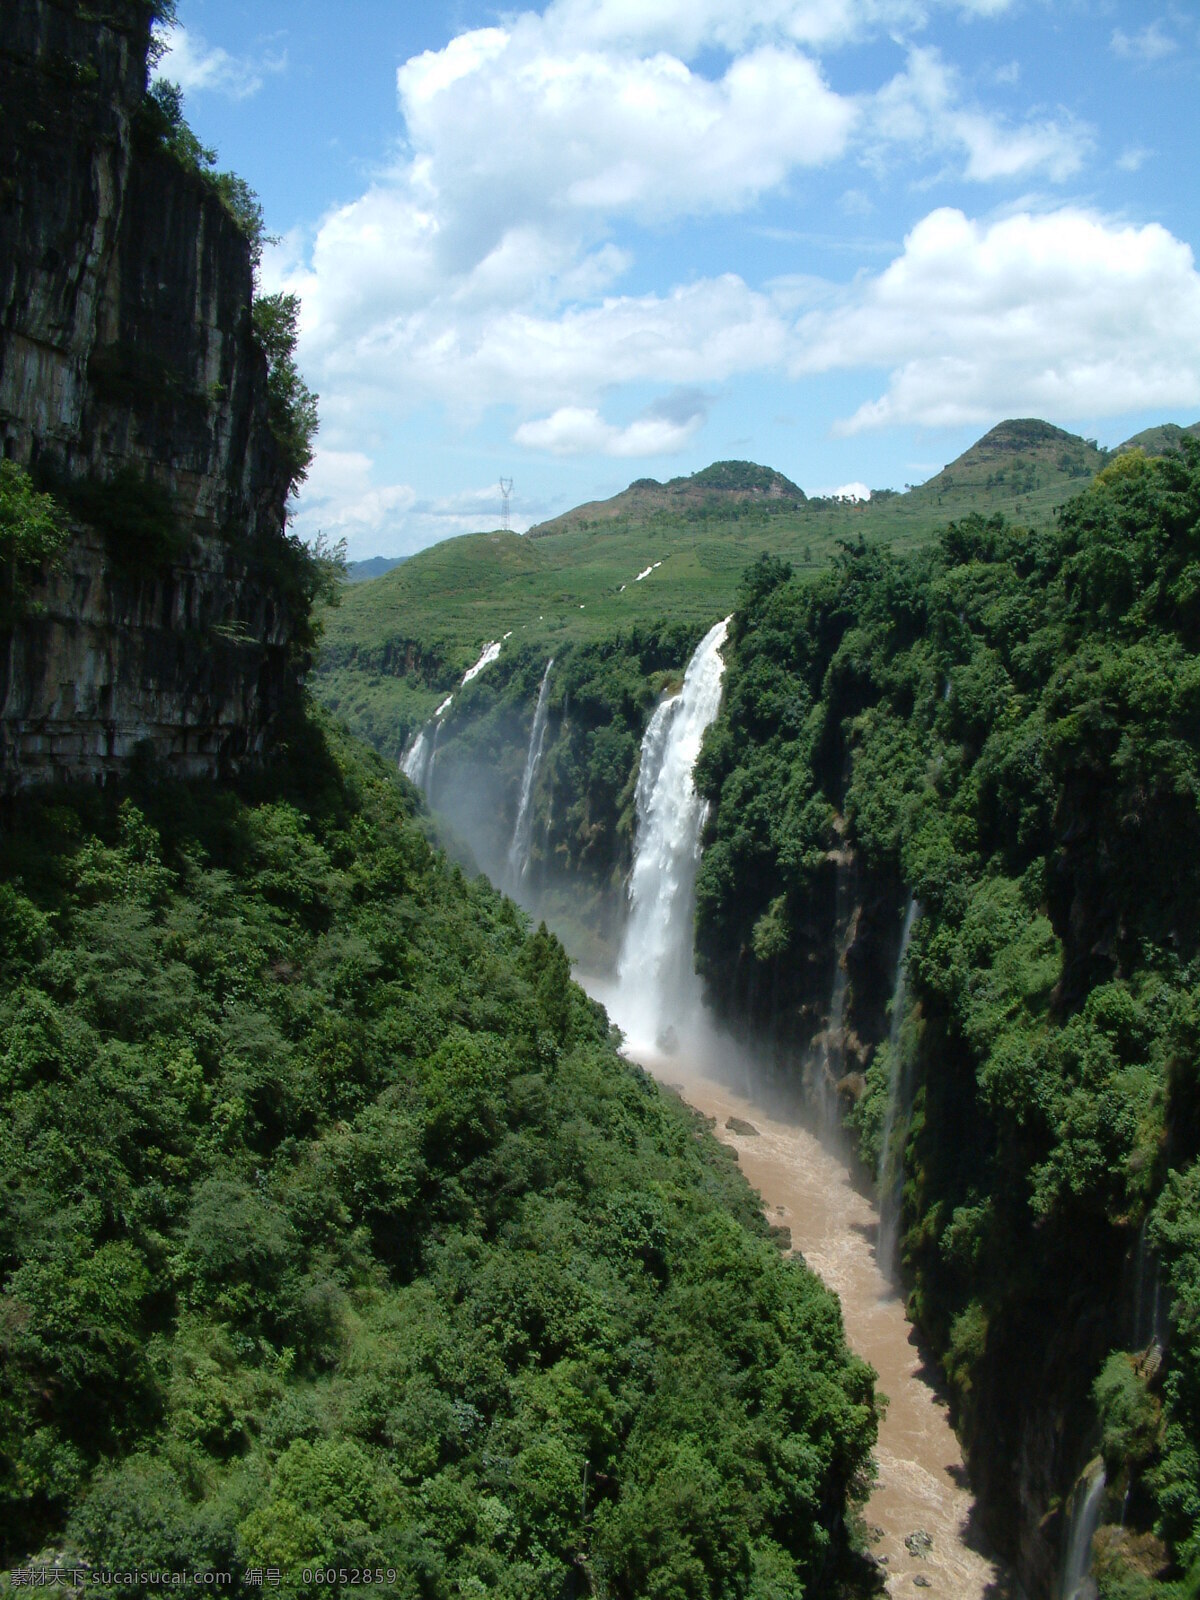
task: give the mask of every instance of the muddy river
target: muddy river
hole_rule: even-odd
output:
[[[847,1163],[796,1119],[749,1088],[737,1090],[689,1064],[682,1054],[662,1058],[641,1050],[637,1056],[652,1073],[713,1122],[715,1134],[736,1151],[741,1169],[762,1198],[769,1220],[790,1227],[793,1246],[840,1298],[848,1342],[878,1372],[878,1390],[888,1401],[876,1453],[878,1480],[865,1509],[871,1551],[885,1566],[889,1595],[940,1595],[949,1600],[998,1600],[1015,1592],[981,1537],[960,1448],[935,1373],[922,1358],[898,1294],[882,1275],[875,1259],[877,1208],[852,1184]],[[731,1118],[754,1127],[756,1133],[736,1132],[726,1126]]]

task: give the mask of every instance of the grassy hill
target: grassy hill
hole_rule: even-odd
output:
[[[573,531],[590,531],[603,528],[606,523],[627,520],[642,520],[659,511],[685,515],[691,510],[767,503],[800,506],[808,500],[803,490],[775,470],[744,461],[721,461],[691,476],[673,479],[664,484],[649,478],[636,480],[628,489],[605,501],[589,502],[528,530],[528,536],[535,539]]]
[[[488,642],[512,637],[505,652],[527,646],[544,657],[568,643],[589,642],[670,621],[700,628],[731,609],[742,572],[761,553],[776,555],[813,574],[828,567],[842,541],[878,543],[898,550],[922,545],[945,523],[973,513],[1038,524],[1095,475],[1108,456],[1093,443],[1033,418],[1002,422],[930,481],[903,494],[883,489],[862,505],[808,496],[779,472],[747,462],[720,462],[696,474],[664,484],[644,478],[608,501],[589,503],[520,535],[496,530],[461,536],[415,555],[379,578],[347,589],[340,608],[330,613],[314,686],[319,697],[385,754],[396,756],[408,730],[431,714]]]
[[[1135,435],[1117,447],[1117,453],[1123,453],[1136,448],[1141,448],[1150,456],[1163,454],[1170,449],[1178,447],[1181,438],[1185,436],[1200,437],[1200,421],[1184,427],[1171,422],[1147,429]]]

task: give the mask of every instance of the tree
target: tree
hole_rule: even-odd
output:
[[[318,428],[317,396],[305,384],[295,363],[294,352],[298,336],[299,298],[294,294],[276,293],[257,297],[254,303],[253,321],[256,338],[266,357],[268,368],[268,403],[272,431],[281,449],[288,476],[289,490],[294,491],[305,478],[313,455],[312,440]]]

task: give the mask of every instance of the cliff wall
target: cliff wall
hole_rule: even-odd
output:
[[[0,436],[4,453],[58,493],[77,517],[62,570],[46,575],[28,615],[0,640],[0,784],[9,789],[51,778],[102,777],[122,771],[140,743],[181,775],[214,774],[260,751],[270,722],[294,680],[294,635],[303,621],[276,581],[288,554],[284,507],[289,484],[268,416],[266,362],[252,329],[253,276],[249,240],[212,185],[160,147],[137,113],[145,91],[151,10],[139,0],[117,0],[87,8],[60,0],[17,0],[6,6],[0,75]]]

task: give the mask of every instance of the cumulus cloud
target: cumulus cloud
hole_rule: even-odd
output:
[[[286,55],[268,55],[258,62],[234,56],[221,47],[210,47],[199,34],[192,33],[177,22],[162,31],[163,52],[156,69],[157,75],[176,83],[186,92],[214,92],[236,100],[248,98],[261,90],[265,73],[283,71],[286,66]]]
[[[789,306],[781,291],[758,292],[730,273],[639,296],[618,293],[633,258],[610,234],[626,219],[650,223],[745,211],[805,167],[828,165],[867,143],[956,158],[980,181],[1042,173],[1056,178],[1078,165],[1087,138],[1060,119],[1005,125],[964,100],[956,75],[933,50],[912,50],[906,70],[878,94],[837,94],[809,51],[885,28],[919,28],[938,7],[981,18],[1005,9],[1005,0],[751,0],[737,9],[715,0],[555,0],[544,13],[522,11],[406,61],[397,72],[397,93],[408,136],[401,158],[358,199],[327,214],[298,255],[294,238],[264,261],[265,284],[301,295],[301,358],[322,398],[327,442],[349,448],[355,411],[441,402],[467,422],[498,402],[513,405],[545,449],[584,435],[580,415],[600,411],[606,391],[617,384],[703,385],[779,363],[786,349]],[[596,433],[610,452],[667,432],[663,418],[648,418],[637,432]],[[717,75],[688,59],[715,44],[734,53]],[[846,207],[868,210],[869,198],[852,190]]]
[[[674,293],[637,301],[612,293],[632,259],[608,234],[624,218],[660,225],[674,217],[739,211],[782,184],[796,168],[829,162],[844,153],[858,114],[857,101],[832,92],[815,63],[789,42],[761,43],[709,78],[667,52],[645,55],[566,38],[564,18],[521,13],[504,28],[476,29],[404,63],[396,81],[408,137],[404,157],[356,200],[326,215],[298,259],[294,239],[263,263],[267,285],[301,295],[301,357],[323,396],[325,422],[337,424],[338,395],[352,393],[359,407],[402,392],[413,402],[435,397],[468,414],[505,399],[528,406],[590,405],[610,381],[653,374],[669,384],[707,380],[702,362],[679,348],[680,309]],[[761,307],[719,282],[697,298],[720,302],[729,329],[707,331],[703,346],[723,369],[741,369],[747,319],[761,320]]]
[[[496,483],[441,497],[422,497],[408,484],[376,484],[372,458],[363,451],[318,449],[297,503],[292,524],[300,537],[311,542],[321,533],[331,540],[345,539],[351,560],[375,554],[397,555],[411,553],[443,538],[499,525],[501,494]],[[530,519],[513,514],[510,525],[523,532]]]
[[[872,109],[873,123],[885,147],[914,147],[933,153],[955,151],[965,156],[964,177],[981,182],[1020,178],[1040,172],[1058,183],[1078,171],[1093,142],[1091,131],[1067,118],[1037,119],[1015,124],[964,101],[957,75],[933,47],[911,49],[906,66],[875,98]]]
[[[559,43],[554,26],[527,12],[507,30],[492,28],[461,36],[445,49],[415,56],[398,70],[398,90],[411,144],[420,154],[419,179],[454,221],[445,244],[451,265],[460,267],[495,246],[513,220],[629,215],[658,221],[666,215],[739,210],[799,166],[822,164],[843,153],[855,114],[854,102],[831,91],[814,62],[789,44],[764,44],[734,59],[720,78],[710,80],[667,51],[647,55]]]
[[[674,397],[650,407],[645,414],[622,428],[606,422],[597,409],[564,405],[548,417],[520,424],[513,438],[520,445],[558,455],[600,454],[622,458],[653,456],[676,452],[689,442],[706,420],[706,405],[702,396],[681,401]]]
[[[406,514],[415,506],[417,496],[409,485],[377,486],[372,481],[373,460],[364,452],[317,449],[299,500],[298,516],[306,533],[313,535],[320,530],[333,539],[345,537],[349,544],[363,533],[375,533]]]
[[[302,290],[305,320],[316,310],[319,319],[308,339],[304,361],[322,395],[323,437],[340,446],[339,426],[355,427],[354,413],[365,403],[439,401],[463,421],[475,420],[490,404],[506,403],[525,411],[589,406],[612,386],[639,381],[674,387],[702,386],[780,363],[789,332],[783,306],[767,293],[751,289],[736,273],[705,279],[657,294],[615,295],[539,311],[532,292],[522,304],[472,303],[463,293],[432,293],[425,304],[404,303],[410,286],[396,285],[373,306],[367,296],[355,307],[335,285],[334,265],[340,258],[352,272],[356,255],[349,231],[334,253],[324,242],[322,269],[311,278],[283,275],[281,285]],[[343,297],[334,315],[325,316],[327,292]],[[338,396],[356,398],[344,407]]]
[[[803,317],[797,330],[805,348],[792,367],[796,374],[859,367],[889,369],[888,389],[841,425],[843,433],[907,422],[933,426],[978,423],[1008,412],[1067,418],[1200,403],[1200,279],[1190,247],[1156,224],[1138,227],[1070,206],[1044,214],[1020,213],[984,224],[948,207],[931,212],[907,236],[903,252],[882,274],[856,287],[844,306]]]

